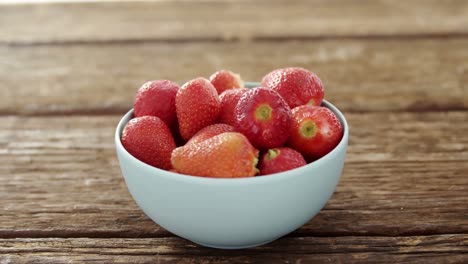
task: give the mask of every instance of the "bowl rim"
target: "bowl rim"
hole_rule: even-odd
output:
[[[124,155],[139,166],[149,170],[155,171],[159,177],[167,177],[179,181],[190,181],[196,183],[215,184],[228,182],[231,184],[248,184],[261,183],[265,181],[273,181],[282,180],[285,178],[291,177],[290,172],[294,171],[300,174],[301,170],[306,171],[315,167],[318,167],[332,158],[332,156],[343,148],[347,147],[349,134],[349,127],[345,117],[339,109],[328,101],[324,99],[321,105],[329,109],[338,117],[343,128],[343,135],[340,141],[335,148],[324,156],[304,166],[283,172],[261,176],[250,177],[230,178],[220,178],[197,176],[182,174],[164,170],[147,164],[139,160],[129,153],[123,146],[121,142],[121,135],[125,126],[133,114],[133,107],[120,119],[115,131],[115,142],[117,151]],[[254,83],[250,82],[245,86],[256,87],[258,83]]]

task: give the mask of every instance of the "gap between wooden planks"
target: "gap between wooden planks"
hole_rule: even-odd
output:
[[[43,115],[80,114],[119,114],[130,108],[135,92],[144,81],[154,79],[171,79],[181,84],[197,76],[208,76],[222,67],[239,72],[246,81],[260,81],[263,75],[276,68],[294,65],[304,67],[316,72],[322,79],[326,88],[326,98],[346,112],[399,111],[427,111],[464,110],[468,108],[468,39],[438,39],[428,38],[408,41],[400,39],[380,40],[345,40],[262,42],[244,43],[240,42],[200,43],[154,43],[52,45],[25,47],[10,47],[0,46],[0,87],[3,97],[0,101],[0,114]]]
[[[385,1],[362,0],[358,1],[335,0],[303,1],[272,1],[212,0],[208,1],[81,1],[66,3],[43,3],[0,5],[0,43],[9,44],[87,42],[107,42],[133,40],[193,41],[202,39],[221,40],[238,39],[242,40],[263,39],[355,36],[362,37],[372,36],[463,35],[468,34],[468,2],[459,0],[439,1],[435,0]]]
[[[467,176],[468,170],[468,137],[465,132],[468,128],[468,112],[385,113],[345,113],[350,125],[351,137],[344,173],[336,192],[324,209],[313,220],[289,236],[410,236],[444,234],[468,234],[468,199],[466,195],[468,188]],[[8,116],[0,118],[0,175],[0,206],[3,210],[0,216],[0,238],[30,237],[130,237],[166,237],[171,235],[148,219],[138,208],[129,195],[119,170],[114,150],[113,135],[114,129],[120,116],[89,116],[29,117]]]

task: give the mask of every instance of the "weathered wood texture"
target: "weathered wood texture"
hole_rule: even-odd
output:
[[[312,261],[317,261],[321,263],[337,262],[350,263],[360,263],[364,261],[376,263],[386,263],[390,262],[405,263],[461,263],[468,261],[468,234],[453,234],[449,235],[398,237],[335,237],[331,238],[311,237],[285,238],[264,246],[243,250],[218,250],[201,247],[180,238],[100,239],[79,238],[75,239],[46,238],[42,239],[0,239],[0,262],[4,263],[31,262],[38,262],[99,261],[125,263],[145,262],[158,263],[184,263],[188,262],[193,263],[249,263],[261,261],[271,263],[296,263]]]
[[[456,263],[463,264],[467,262],[467,257],[466,253],[406,253],[400,254],[388,253],[351,253],[329,254],[306,255],[286,254],[277,255],[269,254],[260,255],[240,254],[237,256],[198,256],[182,255],[178,256],[162,255],[113,255],[93,254],[71,253],[44,253],[34,254],[30,253],[28,254],[8,254],[0,257],[6,263],[86,263],[156,263],[160,264],[173,263],[200,263],[204,264],[219,263],[223,264],[238,263],[283,263],[287,264],[292,263],[390,263],[410,263],[425,264]]]
[[[0,5],[0,263],[62,263],[66,262],[145,263],[311,263],[468,263],[468,94],[468,0],[353,1],[282,1],[206,0],[200,1],[106,1]],[[134,92],[144,81],[152,79],[170,79],[182,83],[197,76],[206,76],[223,67],[241,73],[244,80],[257,81],[272,69],[294,65],[308,68],[318,73],[326,85],[326,98],[344,111],[351,128],[350,144],[343,176],[336,192],[322,211],[305,226],[271,244],[251,249],[230,251],[208,249],[174,236],[154,223],[139,210],[126,189],[114,152],[113,133],[120,116],[131,107]]]
[[[350,145],[343,177],[336,192],[324,209],[313,220],[289,236],[336,236],[367,235],[386,236],[448,234],[468,234],[468,133],[468,112],[454,112],[442,113],[346,113],[351,127]],[[91,116],[28,117],[8,116],[0,118],[0,200],[0,238],[29,237],[166,237],[171,235],[149,220],[136,206],[127,191],[120,173],[114,151],[113,132],[119,116]]]
[[[468,2],[460,0],[439,1],[435,0],[387,1],[362,0],[356,1],[337,0],[331,1],[322,0],[316,1],[273,1],[237,1],[212,0],[208,1],[120,1],[31,5],[0,5],[0,43],[31,43],[148,40],[164,40],[235,39],[290,38],[348,36],[403,36],[436,34],[443,36],[449,34],[463,35],[468,33]]]
[[[417,111],[464,110],[468,108],[468,39],[429,39],[416,40],[345,40],[233,43],[152,43],[102,44],[14,47],[0,47],[0,86],[3,98],[0,102],[0,113],[28,114],[93,113],[120,113],[131,107],[135,90],[146,80],[167,78],[182,83],[196,76],[208,76],[219,68],[227,68],[239,72],[245,80],[258,81],[267,73],[275,68],[295,65],[312,69],[323,79],[327,90],[326,98],[346,111]]]

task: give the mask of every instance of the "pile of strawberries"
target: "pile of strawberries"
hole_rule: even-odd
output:
[[[313,73],[305,69],[296,67],[273,70],[262,79],[262,87],[246,89],[239,75],[227,70],[216,71],[209,79],[197,78],[186,83],[181,87],[169,80],[156,80],[145,83],[137,92],[134,103],[134,116],[125,127],[122,136],[122,144],[128,152],[138,159],[152,166],[182,174],[197,176],[225,178],[246,177],[276,173],[303,166],[320,158],[332,150],[342,138],[343,131],[340,121],[328,108],[320,106],[324,95],[324,89],[321,80]]]

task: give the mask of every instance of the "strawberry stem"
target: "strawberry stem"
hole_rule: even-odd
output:
[[[300,130],[301,134],[305,137],[307,138],[311,138],[314,137],[317,132],[317,128],[316,123],[310,120],[307,120],[301,125]]]
[[[279,155],[280,151],[277,149],[269,149],[268,151],[268,155],[266,156],[266,160],[268,161],[273,159],[277,157]]]
[[[258,162],[259,160],[258,158],[254,158],[253,162],[253,166],[255,171],[255,175],[257,175],[260,171],[257,167]]]
[[[257,120],[267,120],[271,118],[272,112],[272,108],[267,104],[262,104],[257,108],[255,112],[255,116]]]

